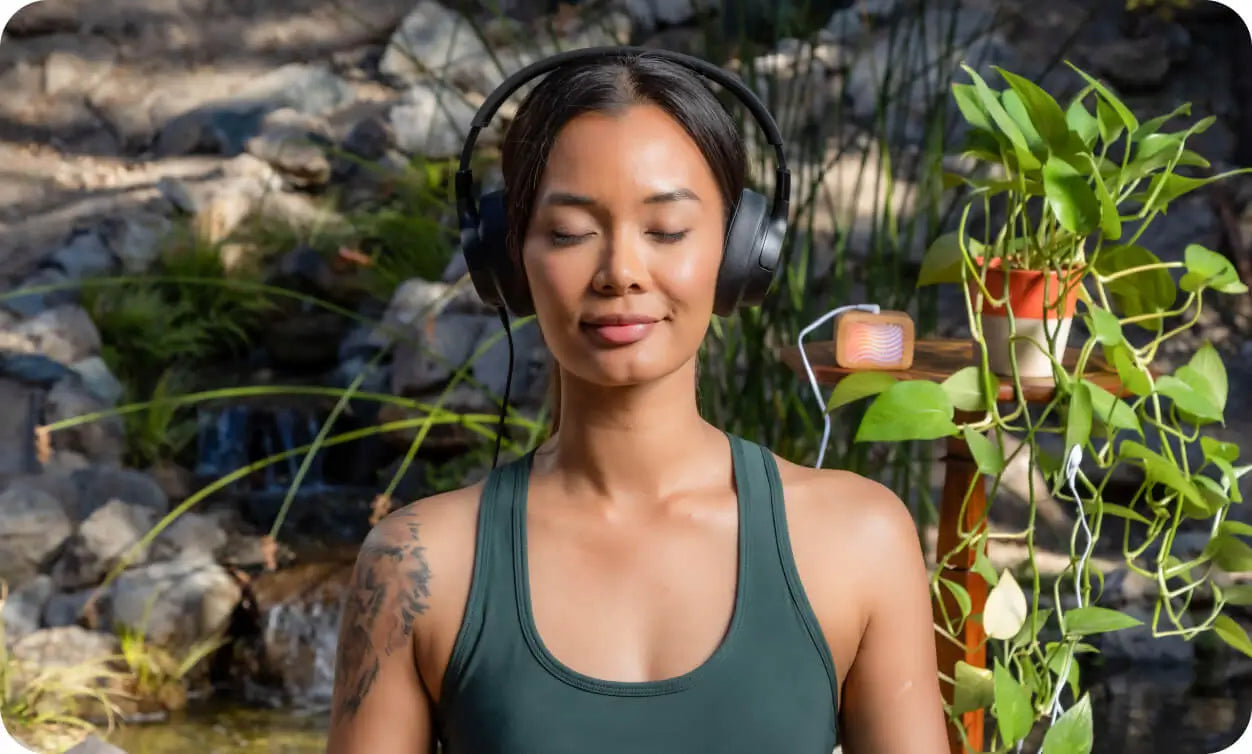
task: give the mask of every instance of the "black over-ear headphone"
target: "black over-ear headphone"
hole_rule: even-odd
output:
[[[530,64],[505,80],[481,105],[472,122],[463,149],[455,186],[462,249],[471,280],[480,298],[488,305],[526,317],[535,311],[524,273],[506,251],[507,218],[504,191],[486,193],[475,208],[470,158],[478,135],[506,99],[529,80],[564,65],[591,60],[638,55],[661,57],[693,71],[731,91],[750,111],[775,150],[777,166],[772,207],[763,195],[745,188],[734,207],[724,243],[724,252],[717,283],[714,312],[725,317],[741,306],[760,305],[773,282],[780,263],[787,223],[790,194],[790,177],[778,126],[760,99],[747,87],[722,69],[698,58],[664,50],[626,46],[610,46],[567,51]]]

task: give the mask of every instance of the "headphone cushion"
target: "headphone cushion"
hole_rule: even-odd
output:
[[[505,195],[501,189],[484,194],[479,201],[479,247],[482,284],[473,277],[473,267],[471,267],[471,277],[480,297],[491,306],[505,306],[519,316],[525,316],[533,312],[533,306],[522,272],[509,256],[507,249],[508,222]]]
[[[760,287],[760,281],[753,279],[768,273],[760,265],[765,233],[769,218],[769,202],[762,194],[745,189],[734,209],[734,213],[728,226],[715,297],[714,313],[720,316],[728,316],[741,306],[752,306],[760,303],[756,292]]]

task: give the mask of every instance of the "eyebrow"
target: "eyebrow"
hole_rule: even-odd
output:
[[[586,207],[594,206],[598,203],[592,197],[566,192],[553,192],[545,197],[543,205]],[[700,197],[693,191],[686,188],[679,188],[653,194],[644,199],[644,204],[655,204],[688,200],[700,202]]]

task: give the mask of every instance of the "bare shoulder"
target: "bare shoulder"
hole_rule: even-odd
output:
[[[356,615],[384,625],[374,628],[384,639],[379,649],[389,655],[402,648],[410,649],[429,692],[438,688],[438,681],[429,677],[432,671],[440,676],[463,614],[472,576],[482,483],[422,498],[388,514],[373,527],[362,543],[355,567],[352,598],[360,605]],[[430,661],[443,651],[444,662]]]
[[[850,471],[809,468],[777,458],[784,491],[788,534],[798,574],[842,674],[852,663],[871,617],[881,609],[883,596],[924,587],[926,575],[920,542],[912,515],[897,493],[878,482]]]

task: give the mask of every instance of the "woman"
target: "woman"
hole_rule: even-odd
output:
[[[510,222],[508,245],[525,272],[541,332],[557,363],[559,419],[551,439],[533,454],[494,471],[483,483],[418,501],[380,521],[363,544],[343,613],[328,754],[411,754],[441,745],[449,754],[675,752],[828,754],[838,742],[846,754],[922,754],[946,750],[927,576],[911,517],[898,498],[879,484],[849,473],[796,466],[704,422],[696,407],[697,355],[714,310],[714,293],[730,211],[744,184],[745,156],[735,124],[698,77],[661,57],[637,55],[558,68],[525,99],[504,141],[503,166]]]

